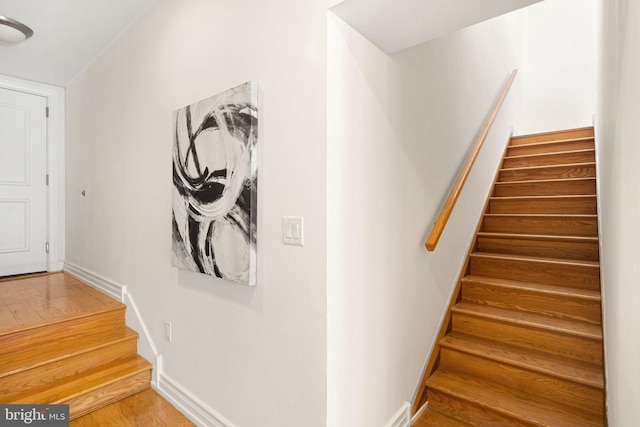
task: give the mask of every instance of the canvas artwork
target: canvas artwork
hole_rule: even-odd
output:
[[[257,83],[248,82],[239,86],[175,111],[173,115],[174,131],[173,156],[173,223],[172,264],[177,267],[253,286],[256,282],[257,180],[258,117]]]

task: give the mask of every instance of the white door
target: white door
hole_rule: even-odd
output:
[[[0,89],[0,276],[29,273],[47,270],[46,238],[47,234],[46,151],[46,98],[15,91]]]

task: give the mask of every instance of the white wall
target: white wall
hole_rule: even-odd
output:
[[[592,125],[592,117],[595,112],[597,57],[597,5],[599,0],[546,0],[524,9],[524,56],[523,60],[524,106],[522,120],[515,129],[521,134],[540,132]]]
[[[519,67],[521,59],[521,18],[515,13],[466,29],[389,57],[332,14],[329,19],[328,70],[328,427],[384,427],[405,401],[411,401],[457,278],[519,105],[518,80],[491,134],[435,252],[429,254],[422,245],[455,177],[511,70]]]
[[[257,1],[157,0],[67,86],[67,261],[128,286],[164,358],[164,373],[237,427],[326,426],[326,2],[289,0]],[[172,111],[177,109],[252,79],[262,88],[258,240],[258,285],[252,288],[171,268],[171,175]],[[305,216],[305,247],[282,246],[281,237],[281,216],[296,215]],[[163,340],[163,320],[173,321],[173,343]]]
[[[607,371],[607,398],[609,425],[617,427],[635,426],[640,418],[640,408],[637,403],[640,399],[640,369],[638,362],[640,343],[638,328],[640,321],[640,270],[637,263],[640,252],[640,198],[640,171],[637,164],[640,154],[638,139],[640,132],[640,7],[637,2],[618,0],[602,0],[603,21],[600,84],[597,126],[598,162],[602,255],[601,262],[603,278],[605,351]]]

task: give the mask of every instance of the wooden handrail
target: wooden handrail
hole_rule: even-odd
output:
[[[485,141],[491,127],[517,74],[517,69],[514,69],[511,73],[508,80],[505,84],[499,98],[494,106],[488,119],[461,171],[442,209],[439,214],[427,239],[425,245],[428,251],[434,251],[444,229],[459,197],[472,168]]]

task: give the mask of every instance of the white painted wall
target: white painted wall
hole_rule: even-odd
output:
[[[184,1],[156,0],[67,87],[67,261],[128,286],[164,359],[164,372],[209,407],[238,427],[326,426],[326,403],[326,2],[289,0]],[[171,268],[171,177],[172,111],[252,79],[262,87],[262,119],[258,248],[258,285],[252,288]],[[281,216],[296,215],[305,216],[305,247],[282,246],[281,240]],[[173,321],[173,343],[163,340],[163,320]]]
[[[640,7],[637,2],[622,0],[602,0],[603,29],[600,49],[601,57],[600,84],[597,125],[598,162],[602,254],[601,261],[603,279],[605,351],[607,374],[607,400],[609,425],[619,427],[635,426],[640,418],[640,409],[637,404],[640,399],[640,368],[637,363],[640,350],[640,337],[637,330],[640,319],[640,269],[637,264],[640,253],[640,198],[640,171],[637,165],[640,154],[638,139],[640,132]]]
[[[521,65],[521,19],[518,13],[486,22],[389,57],[331,13],[328,34],[328,322],[328,427],[383,427],[406,401],[411,401],[455,284],[510,130],[519,108],[520,86],[518,80],[497,121],[435,252],[428,254],[423,245],[432,223],[511,70]]]
[[[520,134],[540,132],[575,127],[591,126],[593,114],[595,113],[597,57],[597,5],[599,0],[546,0],[524,9],[523,33],[524,43],[523,73],[524,95],[525,100],[521,123],[515,128]]]

